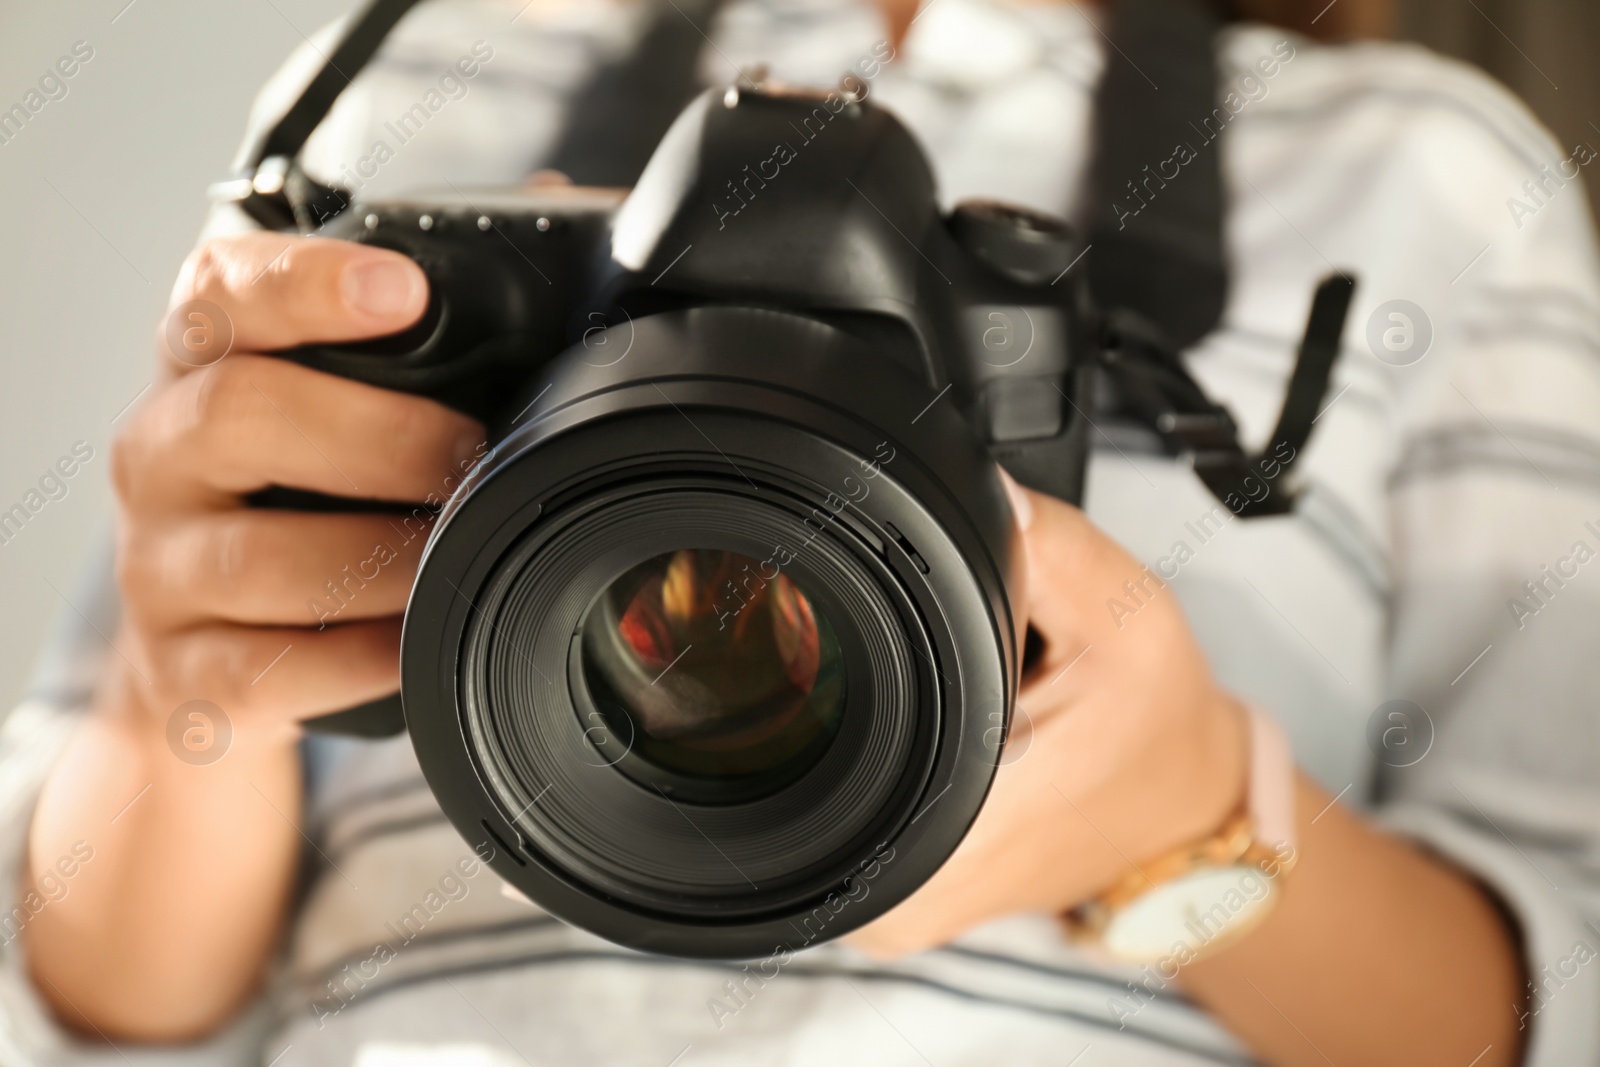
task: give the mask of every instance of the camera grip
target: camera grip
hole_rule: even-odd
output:
[[[494,436],[505,399],[543,359],[563,347],[568,306],[574,298],[567,279],[579,273],[556,268],[573,254],[565,242],[524,253],[512,247],[498,231],[485,232],[439,213],[432,227],[418,227],[419,209],[379,208],[386,224],[347,233],[343,236],[409,255],[426,272],[430,303],[417,323],[403,331],[377,339],[345,345],[312,345],[281,351],[274,355],[308,368],[370,385],[431,399],[482,422]],[[406,730],[399,693],[304,722],[310,732],[372,738],[392,736]],[[252,495],[251,506],[303,511],[415,514],[415,507],[399,503],[353,499],[276,486]],[[546,273],[564,280],[538,302],[522,299]],[[513,228],[544,236],[530,218]],[[528,255],[546,263],[542,271]]]
[[[307,720],[302,724],[308,732],[326,735],[358,737],[369,739],[392,737],[405,732],[406,724],[400,692],[397,692],[372,702]]]

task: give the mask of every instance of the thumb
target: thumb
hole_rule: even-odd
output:
[[[1057,498],[1030,490],[1003,476],[1025,545],[1028,574],[1027,610],[1030,624],[1046,641],[1047,663],[1070,660],[1088,645],[1107,638],[1118,629],[1116,613],[1107,606],[1113,601],[1125,603],[1132,594],[1148,601],[1165,585],[1158,576],[1144,567],[1088,519],[1080,509]]]

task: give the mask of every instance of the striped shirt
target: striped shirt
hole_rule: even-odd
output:
[[[1306,494],[1294,514],[1240,522],[1139,431],[1097,426],[1085,504],[1089,516],[1170,582],[1223,684],[1282,721],[1302,767],[1340,799],[1463,867],[1499,897],[1520,927],[1531,989],[1528,1064],[1600,1063],[1600,894],[1600,566],[1590,566],[1600,548],[1600,264],[1579,168],[1594,151],[1555,144],[1518,102],[1479,73],[1414,48],[1381,43],[1328,48],[1263,26],[1236,26],[1222,36],[1219,110],[1196,116],[1198,150],[1221,152],[1232,287],[1222,324],[1185,356],[1207,390],[1230,407],[1253,446],[1272,430],[1316,279],[1339,267],[1361,279],[1332,385],[1299,472]],[[25,977],[14,938],[0,946],[0,1062],[320,1065],[672,1064],[687,1067],[758,1063],[1189,1065],[1250,1062],[1242,1046],[1172,988],[1086,957],[1043,915],[997,921],[937,950],[884,966],[835,944],[741,966],[650,957],[607,944],[510,897],[444,819],[404,737],[390,741],[321,740],[309,745],[306,889],[269,991],[227,1032],[184,1052],[83,1047],[54,1025]],[[641,18],[628,0],[435,0],[412,13],[309,144],[307,167],[370,198],[426,183],[519,182],[548,158],[573,93],[598,64],[634,46]],[[871,86],[929,152],[946,205],[976,195],[1083,218],[1092,93],[1105,61],[1103,37],[1083,9],[997,0],[932,0]],[[740,65],[764,62],[779,81],[828,85],[872,55],[887,33],[876,9],[857,0],[733,0],[700,60],[706,84],[728,82]],[[92,625],[62,632],[28,696],[0,733],[0,885],[13,886],[33,798],[108,650]],[[256,124],[318,61],[328,36],[300,51],[262,95]],[[91,574],[100,630],[111,632],[115,594],[105,568]],[[245,226],[232,211],[217,212],[210,233]],[[450,73],[462,56],[478,60],[473,77]]]

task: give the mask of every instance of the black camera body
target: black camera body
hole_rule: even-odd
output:
[[[998,765],[1024,656],[1020,543],[995,458],[1025,482],[1075,500],[1082,483],[1085,420],[1079,411],[1085,332],[1073,234],[1057,219],[982,202],[941,214],[924,154],[892,115],[848,95],[744,88],[703,93],[677,119],[632,192],[565,187],[463,192],[355,206],[325,232],[406,252],[428,272],[433,298],[417,327],[371,344],[283,353],[308,367],[434,398],[485,421],[493,446],[440,512],[406,614],[402,659],[404,714],[421,766],[448,817],[506,879],[553,913],[621,944],[683,956],[749,958],[833,938],[874,918],[913,892],[950,856],[977,814]]]
[[[516,403],[538,367],[576,343],[588,350],[583,362],[604,366],[641,316],[708,305],[791,311],[855,337],[921,385],[939,392],[972,423],[977,439],[1070,501],[1081,495],[1083,423],[1069,398],[1077,384],[1070,354],[1087,346],[1084,286],[1073,266],[1082,246],[1065,223],[1055,217],[992,202],[968,201],[942,216],[926,160],[911,136],[890,113],[841,93],[780,91],[760,87],[707,92],[685,111],[632,191],[549,185],[516,190],[447,188],[389,203],[354,206],[322,232],[403,251],[425,268],[434,290],[423,321],[397,337],[345,351],[308,350],[288,355],[310,366],[441,399],[503,433],[524,410]]]

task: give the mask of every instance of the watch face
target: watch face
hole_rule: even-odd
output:
[[[1103,945],[1114,957],[1131,962],[1171,962],[1173,969],[1191,961],[1214,945],[1248,931],[1267,914],[1276,892],[1275,881],[1255,866],[1239,865],[1195,871],[1156,886],[1134,900],[1112,917],[1103,933]]]

